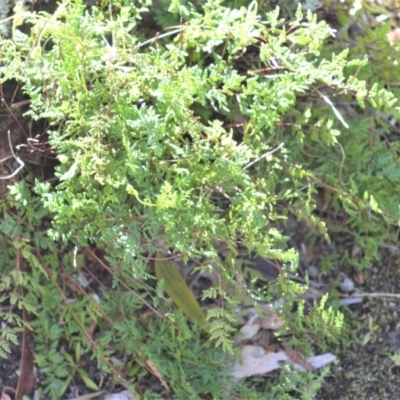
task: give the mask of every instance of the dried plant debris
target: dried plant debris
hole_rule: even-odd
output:
[[[232,375],[235,379],[239,379],[256,375],[262,375],[280,368],[282,362],[292,363],[297,370],[305,370],[310,368],[309,365],[316,369],[320,368],[333,362],[337,358],[332,354],[328,353],[321,355],[307,358],[307,367],[305,367],[304,362],[295,362],[288,352],[283,350],[269,352],[260,346],[248,345],[242,345],[241,360],[235,363]]]

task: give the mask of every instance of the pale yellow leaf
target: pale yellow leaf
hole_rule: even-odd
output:
[[[208,332],[208,329],[206,321],[206,316],[184,279],[180,272],[171,261],[162,259],[162,254],[158,253],[155,263],[155,270],[158,281],[162,279],[164,280],[164,289],[167,294],[171,298],[181,311],[200,327],[204,330]]]

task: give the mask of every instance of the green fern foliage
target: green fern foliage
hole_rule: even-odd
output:
[[[399,219],[400,173],[396,144],[383,139],[391,132],[388,116],[399,118],[398,92],[386,89],[382,79],[370,79],[370,65],[360,52],[327,45],[335,31],[309,11],[303,14],[300,7],[290,22],[282,20],[279,8],[261,16],[256,2],[237,8],[223,6],[221,1],[210,0],[201,5],[174,1],[154,18],[159,24],[176,23],[175,27],[161,26],[158,35],[145,36],[141,23],[149,9],[151,1],[122,2],[106,12],[102,3],[88,11],[80,0],[62,2],[54,14],[24,12],[30,34],[13,30],[14,37],[0,41],[0,81],[17,81],[30,101],[29,117],[48,123],[45,146],[56,156],[55,179],[17,182],[11,186],[9,196],[2,200],[2,210],[12,211],[2,219],[0,245],[4,249],[7,239],[23,256],[32,279],[12,273],[12,253],[1,254],[5,268],[0,285],[8,287],[13,279],[27,290],[27,296],[4,299],[38,314],[32,326],[37,333],[37,363],[45,376],[46,396],[60,399],[75,374],[92,389],[98,384],[78,366],[81,352],[93,354],[100,368],[119,377],[115,355],[132,355],[127,376],[136,384],[149,359],[170,383],[177,398],[224,397],[228,383],[229,367],[219,374],[223,359],[222,351],[234,352],[232,338],[237,326],[236,307],[285,299],[284,305],[275,306],[285,324],[280,333],[292,332],[294,344],[310,353],[313,339],[322,348],[328,340],[335,341],[343,327],[342,316],[323,300],[306,315],[299,297],[307,287],[294,281],[299,259],[283,232],[289,216],[301,219],[326,239],[335,231],[317,212],[317,192],[325,192],[335,206],[345,211],[352,232],[363,251],[361,259],[343,255],[356,268],[369,266],[384,239],[395,237]],[[201,295],[208,308],[209,336],[195,329],[182,315],[184,299],[177,312],[163,297],[164,280],[160,273],[158,285],[151,261],[178,255],[183,263],[195,262],[198,271],[210,271],[218,282]],[[242,266],[234,261],[241,247],[277,261],[284,267],[279,279],[262,287],[242,277]],[[95,245],[105,253],[95,260],[109,273],[111,280],[90,295],[77,278],[84,262],[83,252]],[[4,331],[0,339],[0,353],[8,352],[7,341],[15,342],[15,332]],[[61,356],[56,350],[65,339],[74,351]],[[94,322],[99,328],[95,342],[87,333]],[[197,305],[197,322],[205,320],[202,309]],[[143,313],[143,305],[154,314],[149,317]]]

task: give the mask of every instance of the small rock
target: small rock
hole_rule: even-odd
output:
[[[348,293],[354,291],[355,287],[353,280],[347,277],[345,278],[344,278],[341,284],[340,288],[343,292]]]
[[[132,393],[127,390],[126,390],[119,393],[112,394],[108,394],[104,399],[105,400],[134,400],[134,397]]]
[[[307,269],[308,273],[311,279],[312,278],[317,278],[319,274],[319,268],[314,265],[310,265]]]

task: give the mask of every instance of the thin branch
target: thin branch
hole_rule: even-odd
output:
[[[152,44],[154,41],[173,35],[173,34],[182,32],[186,27],[187,26],[182,26],[172,31],[159,35],[155,36],[155,37],[145,41],[140,44],[139,47],[142,47],[148,44]]]
[[[244,169],[247,169],[264,158],[269,157],[267,156],[271,155],[276,152],[285,145],[284,144],[283,142],[279,144],[278,147],[277,147],[271,151],[266,153],[261,156],[244,167]]]
[[[392,293],[378,293],[380,292],[373,293],[357,292],[353,295],[355,297],[359,297],[364,296],[362,297],[380,298],[385,297],[396,298],[400,298],[400,294]]]
[[[318,90],[317,91],[317,92],[322,98],[332,109],[332,110],[336,116],[343,125],[344,127],[348,129],[349,127],[349,126],[344,120],[340,113],[336,108],[335,106],[328,97],[324,95]]]

